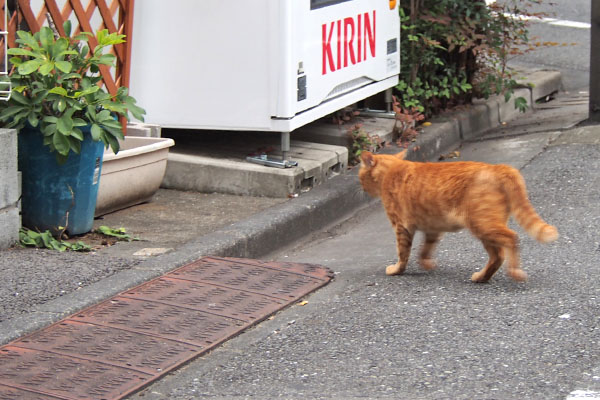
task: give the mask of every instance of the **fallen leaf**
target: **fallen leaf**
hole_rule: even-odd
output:
[[[308,301],[305,300],[300,302],[297,304],[300,306],[305,306],[307,303],[308,305]]]
[[[445,155],[440,155],[439,160],[449,159],[454,158],[459,158],[460,156],[460,152],[458,151],[454,151],[450,153]]]

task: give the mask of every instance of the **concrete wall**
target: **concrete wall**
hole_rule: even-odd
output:
[[[18,233],[21,225],[19,214],[18,203],[20,196],[19,183],[17,171],[17,131],[10,129],[0,129],[0,250],[12,246],[18,239]]]
[[[143,137],[147,137],[160,138],[161,136],[161,125],[143,123],[139,122],[133,122],[127,124],[127,136]]]

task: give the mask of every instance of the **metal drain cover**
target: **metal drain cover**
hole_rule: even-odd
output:
[[[310,264],[267,262],[246,259],[206,257],[165,275],[122,293],[43,329],[0,348],[0,399],[119,399],[147,385],[169,371],[194,358],[329,282],[332,277],[332,272],[321,266]]]

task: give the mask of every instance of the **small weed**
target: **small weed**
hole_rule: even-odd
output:
[[[125,228],[122,227],[117,229],[111,228],[107,226],[101,226],[94,232],[101,234],[117,238],[118,240],[127,241],[137,241],[141,239],[134,237],[130,236],[132,235],[127,234]]]
[[[415,141],[419,132],[417,129],[417,123],[425,119],[425,117],[417,107],[411,107],[409,110],[402,107],[400,102],[394,95],[393,100],[393,109],[395,113],[396,123],[395,128],[398,134],[398,138],[397,143],[398,145],[406,148],[411,142]]]
[[[517,97],[514,102],[515,108],[516,109],[523,113],[527,111],[529,106],[528,107],[527,100],[523,97]]]
[[[352,165],[357,165],[360,161],[360,154],[364,151],[376,152],[384,146],[382,140],[376,135],[371,135],[362,129],[362,124],[357,124],[348,130],[348,133],[352,139],[352,145],[349,163]]]

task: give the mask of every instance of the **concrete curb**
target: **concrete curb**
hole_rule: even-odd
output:
[[[485,101],[479,100],[465,110],[448,114],[434,119],[431,126],[426,128],[419,136],[409,152],[407,158],[414,161],[430,161],[438,155],[448,152],[461,141],[478,137],[487,131],[500,125],[504,122],[517,118],[520,113],[515,107],[515,99],[519,97],[525,98],[529,108],[534,109],[536,101],[558,91],[562,88],[562,79],[559,71],[536,70],[525,70],[521,68],[518,73],[528,76],[520,79],[522,88],[517,89],[507,103],[502,96],[494,96]]]
[[[296,199],[256,214],[248,219],[223,228],[211,234],[187,243],[176,251],[146,260],[132,268],[49,302],[37,308],[30,314],[17,317],[0,324],[0,343],[4,344],[34,330],[40,329],[64,317],[160,275],[207,255],[258,258],[291,244],[312,232],[331,226],[373,202],[359,187],[355,169],[352,173],[338,176],[302,195]],[[505,103],[503,98],[493,98],[464,110],[437,119],[419,137],[409,150],[409,160],[430,160],[458,145],[462,139],[478,137],[488,130],[498,126],[504,121],[518,116],[514,109],[514,101]],[[537,74],[538,86],[545,87],[548,92],[544,96],[560,89],[560,75],[552,74]],[[531,89],[519,89],[514,95],[526,97],[531,106]]]
[[[0,183],[0,223],[0,249],[4,249],[9,247],[18,240],[20,224],[19,208],[20,190],[19,174],[17,170],[17,131],[13,129],[0,129]]]

